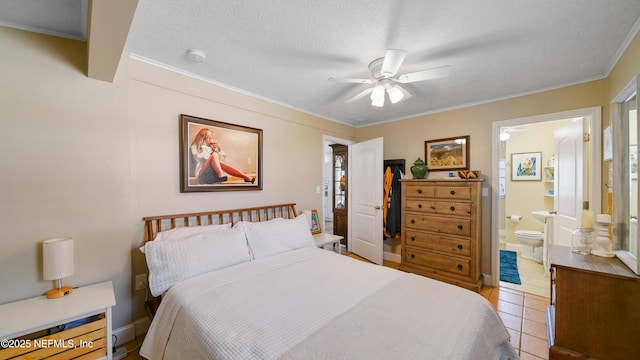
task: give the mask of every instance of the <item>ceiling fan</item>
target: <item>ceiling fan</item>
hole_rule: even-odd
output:
[[[375,86],[362,91],[346,101],[348,103],[356,101],[371,93],[372,105],[378,107],[384,106],[385,98],[385,92],[388,96],[390,101],[394,104],[407,99],[413,96],[397,83],[403,84],[447,77],[450,73],[450,66],[446,66],[419,71],[405,74],[397,75],[398,71],[406,57],[407,51],[396,49],[389,49],[386,53],[385,57],[374,60],[368,66],[371,73],[371,79],[345,78],[335,78],[331,77],[327,80],[334,82],[370,84],[375,84]]]

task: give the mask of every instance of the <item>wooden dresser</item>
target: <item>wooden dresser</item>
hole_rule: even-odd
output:
[[[549,254],[551,266],[551,303],[547,311],[547,328],[549,343],[549,359],[638,359],[640,355],[640,345],[638,341],[638,329],[640,325],[640,279],[616,258],[605,258],[592,255],[585,256],[571,253],[569,247],[554,245],[549,245]]]
[[[415,179],[402,181],[402,246],[400,270],[415,273],[477,291],[482,287],[483,281],[481,273],[481,190],[482,180],[444,180]]]

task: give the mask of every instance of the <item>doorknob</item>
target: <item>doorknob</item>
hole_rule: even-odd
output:
[[[381,206],[375,206],[376,211],[377,210],[380,210],[381,208]]]

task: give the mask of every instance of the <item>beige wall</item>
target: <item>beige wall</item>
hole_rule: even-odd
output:
[[[542,181],[513,181],[512,173],[513,167],[512,154],[536,152],[541,152],[542,157],[539,165],[542,170],[546,166],[548,161],[554,154],[554,131],[566,125],[571,121],[557,121],[545,123],[541,125],[529,127],[529,130],[521,132],[513,132],[508,140],[504,142],[506,157],[506,182],[505,215],[518,215],[522,217],[518,223],[507,219],[504,224],[506,242],[521,244],[515,237],[514,232],[518,230],[528,230],[543,231],[544,225],[530,214],[533,210],[554,210],[553,198],[545,195],[549,189],[553,189],[553,183],[544,182],[545,176],[542,172]]]
[[[0,27],[0,48],[4,49],[0,61],[0,107],[3,113],[0,123],[0,210],[0,286],[0,303],[31,297],[42,293],[51,287],[51,282],[42,280],[40,241],[51,237],[71,236],[75,238],[75,274],[64,282],[77,286],[113,279],[117,304],[114,310],[114,329],[145,315],[142,309],[143,294],[132,292],[132,275],[146,272],[143,256],[136,250],[143,242],[143,216],[289,202],[296,202],[299,209],[322,209],[322,194],[316,194],[316,186],[322,185],[323,134],[354,140],[355,129],[224,89],[124,57],[113,84],[85,77],[85,44],[78,42]],[[180,194],[179,190],[178,119],[181,113],[263,129],[263,191]]]

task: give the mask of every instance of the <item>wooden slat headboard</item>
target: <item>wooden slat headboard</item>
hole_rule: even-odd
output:
[[[203,212],[143,217],[145,224],[145,232],[147,241],[153,240],[158,232],[165,230],[169,230],[178,227],[183,227],[232,223],[232,225],[240,221],[245,221],[256,222],[265,221],[280,217],[290,219],[295,218],[297,214],[294,203],[271,205],[239,209],[225,210],[220,210]]]

